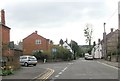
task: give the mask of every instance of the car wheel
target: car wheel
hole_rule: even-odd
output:
[[[36,66],[36,64],[32,64],[35,66]]]
[[[27,67],[28,65],[29,64],[25,62],[24,65],[25,66]]]

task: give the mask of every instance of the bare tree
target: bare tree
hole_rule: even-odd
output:
[[[92,34],[93,33],[92,24],[86,24],[85,28],[86,27],[84,30],[84,35],[86,38],[86,43],[89,42],[89,46],[91,46]]]

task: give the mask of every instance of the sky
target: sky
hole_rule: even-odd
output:
[[[4,9],[5,11],[6,25],[11,28],[10,33],[10,40],[15,42],[16,43],[17,43],[32,33],[36,31],[38,31],[38,34],[44,37],[53,41],[55,43],[53,44],[58,44],[61,38],[62,39],[65,41],[67,39],[69,43],[72,40],[76,41],[79,45],[85,45],[89,43],[86,43],[84,35],[84,31],[86,24],[92,24],[93,33],[92,38],[92,42],[95,41],[97,42],[99,37],[102,41],[103,35],[103,30],[104,32],[103,24],[105,21],[106,25],[106,33],[108,33],[110,32],[110,28],[114,28],[114,30],[118,28],[118,1],[120,0],[3,0],[1,4],[0,2],[0,9]]]

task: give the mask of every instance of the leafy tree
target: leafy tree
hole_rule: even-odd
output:
[[[38,52],[35,52],[31,55],[35,56],[38,60],[42,60],[43,56],[42,52],[40,51],[36,51]]]
[[[81,50],[78,44],[76,43],[78,42],[76,42],[72,40],[71,39],[70,46],[72,49],[74,53],[74,59],[76,59],[76,57],[81,56]]]
[[[72,58],[72,54],[69,50],[64,48],[61,46],[55,46],[52,48],[56,48],[58,50],[54,53],[52,53],[53,60],[58,60],[59,59],[64,60],[68,61],[66,60],[71,60]]]

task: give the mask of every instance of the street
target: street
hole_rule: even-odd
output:
[[[93,81],[94,80],[96,81],[96,79],[100,81],[102,80],[100,79],[105,79],[105,81],[106,81],[107,78],[107,81],[118,81],[114,79],[118,79],[118,68],[116,68],[116,67],[105,64],[104,63],[99,61],[100,60],[84,60],[84,58],[81,58],[79,59],[67,62],[53,62],[47,63],[49,62],[43,63],[38,63],[37,66],[31,67],[33,66],[26,67],[22,67],[18,72],[17,70],[16,74],[8,76],[4,76],[3,79],[8,79],[17,80],[15,79],[22,81],[26,79],[27,79],[27,81],[31,80],[40,75],[44,72],[47,70],[45,69],[49,69],[49,72],[51,69],[51,72],[45,73],[46,74],[37,78],[37,81],[39,81],[39,79],[44,79],[50,81],[54,81],[59,80],[61,81],[61,79],[64,80],[78,80],[78,81],[83,79],[84,80],[88,79]]]
[[[110,66],[108,65],[104,65],[104,64],[99,62],[96,60],[85,60],[82,58],[79,59],[71,62],[64,62],[52,63],[48,64],[50,63],[42,64],[41,64],[36,67],[46,68],[50,68],[55,70],[55,71],[51,77],[48,78],[53,80],[60,79],[118,79],[118,69]]]

